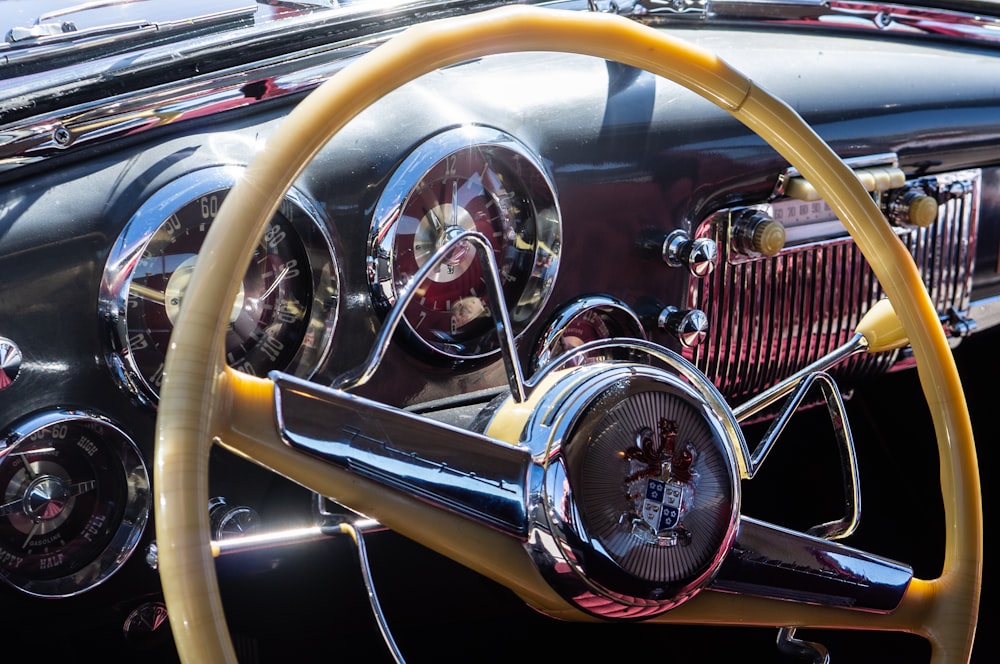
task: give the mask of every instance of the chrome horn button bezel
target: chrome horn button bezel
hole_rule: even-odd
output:
[[[745,446],[727,408],[721,413],[709,386],[696,385],[680,375],[658,367],[628,363],[601,363],[567,371],[550,384],[523,436],[543,469],[541,486],[530,492],[536,503],[531,507],[527,549],[554,589],[580,609],[605,619],[645,618],[669,610],[690,599],[713,580],[735,540],[740,511],[740,455]],[[674,491],[674,500],[657,498],[654,485]],[[673,512],[655,526],[657,513]],[[686,450],[693,454],[689,464],[680,459]]]

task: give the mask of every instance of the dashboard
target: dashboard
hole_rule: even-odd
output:
[[[854,327],[885,293],[842,223],[802,176],[766,143],[713,104],[646,71],[584,55],[530,52],[479,58],[420,77],[375,102],[321,148],[286,194],[259,240],[229,315],[224,354],[230,367],[261,378],[274,371],[462,428],[480,429],[484,411],[518,381],[561,361],[570,367],[636,359],[649,346],[603,343],[626,338],[664,348],[698,369],[741,418],[750,441],[764,436],[776,412],[753,397],[850,345]],[[71,662],[77,653],[104,653],[109,661],[175,661],[156,565],[154,448],[164,365],[181,307],[205,237],[226,196],[294,107],[310,90],[408,21],[403,11],[362,40],[363,22],[311,25],[304,11],[296,28],[304,46],[260,55],[213,45],[222,64],[185,52],[169,81],[161,64],[123,73],[106,92],[86,78],[59,103],[37,91],[33,109],[7,94],[0,110],[0,421],[0,605],[16,629],[45,624],[27,650]],[[717,54],[799,112],[858,175],[917,264],[959,363],[980,442],[997,431],[988,403],[998,359],[993,344],[1000,319],[1000,59],[994,45],[776,27],[678,23],[659,28]],[[351,543],[326,533],[240,551],[238,540],[249,533],[292,532],[351,511],[224,449],[212,450],[209,513],[213,539],[234,544],[217,568],[240,661],[273,661],[347,639],[346,655],[379,662],[385,647],[367,608]],[[880,469],[861,481],[874,495],[856,546],[911,564],[917,574],[935,574],[944,554],[922,543],[925,521],[941,525],[932,443],[922,413],[911,415],[916,379],[913,355],[904,348],[877,355],[847,353],[826,367],[846,401],[860,455]],[[411,661],[457,661],[490,640],[489,624],[510,615],[580,657],[593,643],[580,626],[553,626],[491,582],[392,532],[376,529],[368,539],[372,565],[386,586],[385,609]],[[775,455],[762,489],[748,488],[743,501],[752,514],[799,530],[844,508],[837,455],[818,442],[815,449]],[[826,414],[807,396],[789,447],[805,446]],[[773,629],[746,636],[744,647],[773,653]],[[694,636],[676,639],[680,654],[719,647]],[[602,633],[630,641],[650,635],[618,623]],[[10,81],[16,94],[42,88],[31,74]],[[990,593],[985,590],[980,625],[989,626]],[[851,662],[860,647],[832,642]],[[924,648],[901,635],[898,652]]]

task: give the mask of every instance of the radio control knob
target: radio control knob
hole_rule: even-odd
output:
[[[765,211],[751,208],[743,211],[734,216],[730,234],[730,242],[734,250],[740,253],[753,256],[760,255],[771,257],[775,256],[784,248],[786,237],[785,228],[781,223],[775,220]]]
[[[890,200],[888,207],[888,215],[891,222],[898,226],[914,226],[924,228],[928,227],[938,219],[938,203],[935,198],[924,193],[922,189],[912,187],[898,191]]]
[[[662,249],[662,260],[671,267],[687,267],[691,274],[696,277],[705,277],[713,271],[718,261],[718,248],[716,242],[709,238],[692,238],[686,230],[678,229],[667,234],[663,240]]]

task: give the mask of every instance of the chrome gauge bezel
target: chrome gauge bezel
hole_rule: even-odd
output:
[[[389,180],[376,205],[370,237],[368,278],[376,309],[384,316],[411,286],[412,276],[448,238],[448,230],[480,230],[495,247],[494,255],[515,340],[538,318],[552,290],[558,268],[562,237],[560,211],[554,185],[540,157],[510,134],[490,127],[474,125],[449,129],[420,144],[404,159]],[[451,364],[495,356],[500,350],[483,285],[475,281],[480,275],[477,256],[454,259],[457,249],[441,265],[451,270],[457,265],[459,275],[451,285],[448,276],[427,277],[407,307],[400,328],[405,345],[422,359]],[[433,186],[444,190],[448,185],[453,193],[447,201],[439,197],[420,219],[407,216],[408,209],[421,210],[421,195],[429,197]],[[460,185],[484,183],[478,208],[450,202],[459,199]],[[429,229],[427,218],[436,218],[435,209],[448,218]],[[465,307],[462,301],[474,301],[476,312],[471,326],[466,315],[473,306]],[[482,173],[463,170],[462,163],[483,164]],[[450,319],[450,330],[424,322]]]
[[[229,191],[241,175],[243,169],[234,165],[206,168],[183,175],[165,185],[139,206],[114,244],[106,263],[102,281],[99,305],[101,316],[108,329],[107,363],[119,384],[147,404],[155,406],[159,398],[156,372],[143,367],[149,360],[140,361],[139,354],[150,345],[150,340],[134,333],[129,319],[134,273],[156,234],[189,205]],[[274,362],[267,362],[255,372],[262,375],[271,370],[281,370],[299,377],[310,378],[322,365],[329,354],[339,312],[340,270],[325,219],[318,206],[304,194],[293,187],[287,193],[279,209],[283,224],[293,230],[309,263],[308,277],[299,277],[311,283],[307,316],[297,321],[302,333],[294,351],[282,349],[281,357],[274,353]],[[230,357],[230,364],[241,370],[253,372],[254,366],[238,366]],[[209,226],[217,209],[212,209],[204,228]],[[260,242],[269,242],[266,235]]]
[[[551,318],[540,335],[531,358],[532,370],[537,371],[568,351],[582,344],[603,339],[622,338],[646,339],[646,334],[638,314],[621,299],[606,294],[589,294],[578,297],[562,306]],[[580,354],[572,361],[572,365],[587,364],[610,359],[628,359],[634,352],[620,347],[610,347],[598,352]],[[588,329],[586,333],[578,332],[577,327]]]
[[[0,565],[0,578],[17,589],[33,596],[52,598],[69,597],[88,591],[104,582],[124,565],[139,544],[150,514],[151,498],[149,475],[138,446],[119,426],[100,414],[79,410],[52,410],[32,416],[8,431],[0,441],[0,478],[11,479],[24,470],[27,448],[36,443],[43,446],[35,451],[44,459],[31,458],[36,476],[48,472],[60,482],[68,481],[86,485],[67,499],[58,518],[74,519],[73,511],[81,509],[79,497],[96,491],[101,504],[96,506],[86,526],[79,532],[61,532],[66,522],[49,521],[49,526],[55,531],[44,533],[53,542],[39,546],[52,559],[52,568],[67,566],[66,574],[55,576],[50,573],[27,573],[22,564]],[[5,480],[0,499],[10,512],[2,516],[4,527],[10,527],[13,512],[22,512],[21,521],[28,520],[18,503],[24,500],[11,492],[25,487]],[[83,480],[65,470],[76,455],[79,463],[90,464],[95,477]],[[106,545],[88,561],[75,560],[78,555],[89,548],[94,539],[106,538]],[[110,514],[115,514],[116,524],[105,525],[103,521]],[[115,468],[93,466],[99,463],[114,462]],[[74,435],[81,429],[92,432],[94,436]],[[125,503],[117,507],[113,504],[116,496]],[[34,495],[39,499],[46,499],[44,492],[39,491]],[[107,482],[121,483],[116,487],[102,486]],[[20,464],[22,470],[16,470],[7,464]]]

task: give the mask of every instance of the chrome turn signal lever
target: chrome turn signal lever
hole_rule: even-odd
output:
[[[867,352],[871,354],[894,350],[907,346],[909,342],[889,300],[884,299],[877,302],[863,317],[848,342],[759,394],[733,409],[737,421],[743,421],[760,412],[791,392],[800,383],[811,374],[825,371],[850,356],[862,352]]]

